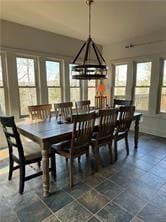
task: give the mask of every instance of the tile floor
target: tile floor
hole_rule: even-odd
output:
[[[129,139],[130,147],[130,155],[126,157],[124,142],[119,142],[118,146],[119,154],[119,160],[111,166],[109,163],[109,155],[107,155],[107,147],[101,148],[102,165],[97,173],[91,175],[87,168],[86,159],[82,157],[80,167],[75,160],[75,186],[70,190],[68,183],[66,163],[63,158],[57,158],[57,182],[51,181],[51,195],[47,198],[42,198],[42,189],[41,176],[25,183],[25,191],[23,195],[18,194],[18,172],[14,173],[12,181],[7,181],[8,169],[8,162],[6,150],[0,151],[0,222],[15,222],[19,221],[26,222],[36,222],[40,221],[45,222],[87,222],[97,222],[101,221],[106,222],[166,222],[166,139],[143,134],[140,135],[139,146],[137,152],[133,148],[133,136],[131,132]],[[37,165],[29,167],[27,171],[37,170]]]

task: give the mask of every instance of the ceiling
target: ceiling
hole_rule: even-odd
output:
[[[132,40],[135,38],[144,36],[157,31],[165,30],[166,18],[166,2],[162,1],[154,1],[148,0],[144,1],[128,0],[119,1],[105,0],[95,0],[95,2],[92,6],[92,36],[98,43],[105,44]],[[84,0],[0,0],[0,18],[10,21],[26,25],[48,31],[84,40],[88,37],[88,8]]]

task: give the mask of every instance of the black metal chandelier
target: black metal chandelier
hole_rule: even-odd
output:
[[[95,1],[93,0],[87,0],[86,3],[88,5],[89,9],[89,36],[86,42],[85,41],[81,48],[78,52],[72,63],[73,64],[72,71],[72,79],[88,80],[93,79],[102,79],[106,78],[107,72],[107,68],[105,60],[102,55],[100,51],[94,42],[91,37],[91,4]],[[82,64],[78,64],[80,63],[80,58],[83,53],[83,60]],[[95,63],[91,58],[92,54],[94,59],[96,57]]]

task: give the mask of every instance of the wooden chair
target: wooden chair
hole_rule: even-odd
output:
[[[48,118],[51,119],[51,111],[52,105],[50,104],[44,104],[40,105],[36,105],[28,106],[29,114],[30,119],[33,120],[37,120],[39,119],[44,120]]]
[[[133,101],[131,100],[115,99],[114,98],[113,107],[114,108],[121,106],[132,106]]]
[[[71,102],[65,102],[61,103],[58,103],[54,104],[55,113],[56,117],[57,118],[59,114],[60,114],[63,119],[68,121],[72,121],[72,111],[73,103]]]
[[[107,96],[95,96],[95,108],[98,109],[106,108],[107,104]]]
[[[82,101],[77,101],[75,102],[76,110],[77,114],[81,113],[90,112],[90,100],[86,100]]]
[[[24,190],[24,185],[25,181],[29,180],[35,177],[42,175],[42,171],[33,174],[28,176],[25,176],[26,165],[28,165],[34,163],[39,163],[42,159],[40,147],[36,144],[31,145],[31,143],[25,144],[23,148],[22,144],[19,133],[18,134],[17,128],[15,124],[14,118],[13,116],[9,117],[3,117],[1,115],[0,119],[7,142],[9,150],[9,173],[8,180],[11,180],[13,171],[17,169],[20,169],[19,193],[22,194]],[[55,166],[55,154],[50,152],[51,161],[52,165],[51,169],[53,174]],[[14,166],[14,164],[15,163],[18,165]]]
[[[114,129],[116,125],[117,119],[117,110],[115,109],[101,109],[103,110],[99,110],[99,124],[97,132],[96,132],[93,134],[92,145],[93,150],[95,154],[96,164],[96,170],[98,170],[99,156],[99,149],[101,146],[102,145],[106,145],[108,144],[110,159],[111,164],[113,162],[112,153],[112,141],[113,137]]]
[[[70,183],[70,187],[74,186],[73,185],[73,161],[74,159],[79,157],[84,154],[86,154],[87,158],[89,157],[89,147],[94,127],[95,118],[95,114],[94,112],[92,113],[83,114],[77,115],[73,115],[73,129],[72,136],[71,140],[66,140],[56,144],[52,145],[51,147],[53,151],[54,152],[70,160],[69,163],[69,171]]]
[[[126,147],[126,151],[128,156],[129,154],[128,136],[128,133],[132,120],[135,109],[135,107],[133,106],[121,106],[123,107],[119,107],[118,113],[118,117],[117,124],[115,129],[114,140],[114,146],[115,160],[119,159],[118,158],[117,146],[117,142],[122,139],[125,139]]]

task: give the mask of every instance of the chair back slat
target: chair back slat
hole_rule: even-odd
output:
[[[0,116],[0,121],[2,125],[4,134],[5,134],[9,150],[9,155],[12,156],[12,154],[13,154],[16,150],[19,156],[20,162],[21,162],[25,161],[23,149],[21,140],[15,124],[14,117],[12,116]],[[14,150],[15,148],[15,151]]]
[[[117,119],[117,110],[115,109],[101,109],[103,110],[99,110],[99,126],[97,135],[97,139],[99,140],[103,140],[113,136],[114,129],[116,125]]]
[[[50,104],[41,104],[43,105],[38,105],[28,106],[29,114],[31,120],[44,120],[48,118],[51,119],[51,111],[52,105]]]
[[[133,106],[121,106],[123,107],[119,107],[118,115],[118,119],[117,130],[120,132],[128,131],[130,127],[133,117],[134,111],[135,111],[135,107]]]
[[[107,104],[107,96],[95,96],[95,108],[98,109],[106,108]]]
[[[62,117],[64,119],[70,118],[71,120],[72,116],[72,111],[73,103],[71,102],[65,102],[61,103],[58,103],[54,104],[55,114],[57,118],[60,113]]]
[[[133,104],[132,100],[128,100],[118,99],[114,99],[113,106],[114,108],[122,106],[132,106],[132,102]]]
[[[83,101],[76,101],[75,103],[77,115],[78,114],[80,113],[81,115],[81,113],[90,112],[90,100],[85,100]]]
[[[91,113],[89,113],[77,115],[73,115],[73,128],[71,144],[71,153],[73,153],[79,151],[80,151],[81,147],[83,150],[84,146],[87,150],[87,146],[89,146],[91,139],[92,133],[94,128],[95,118],[95,113],[93,112]]]

